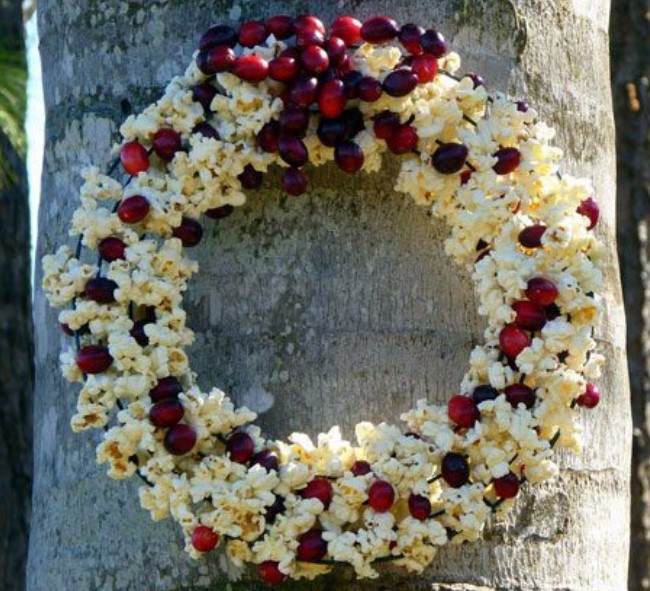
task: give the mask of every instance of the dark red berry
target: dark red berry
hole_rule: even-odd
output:
[[[323,46],[325,42],[325,38],[324,34],[320,31],[316,29],[306,29],[296,34],[296,47],[305,47],[311,45]]]
[[[169,399],[174,399],[184,390],[178,378],[171,376],[160,379],[157,383],[149,392],[149,396],[154,403]]]
[[[257,141],[260,148],[266,152],[273,153],[278,151],[278,144],[280,133],[280,127],[278,121],[270,121],[263,126],[257,135]]]
[[[590,223],[587,229],[591,230],[595,227],[599,220],[600,213],[598,204],[593,197],[588,197],[581,202],[577,209],[578,213],[588,218]]]
[[[199,68],[204,74],[209,75],[222,72],[230,71],[236,60],[236,55],[232,48],[222,45],[200,52],[197,57],[197,64]]]
[[[199,222],[191,218],[183,217],[180,225],[172,229],[172,233],[174,237],[180,239],[184,247],[193,247],[199,244],[203,235],[203,228]]]
[[[351,108],[344,111],[342,117],[346,130],[346,139],[350,139],[352,138],[365,129],[365,123],[364,116],[358,108]]]
[[[232,68],[232,73],[241,79],[248,82],[255,83],[263,81],[267,77],[269,69],[268,62],[261,57],[256,55],[246,55],[238,58]]]
[[[279,563],[274,561],[264,561],[258,565],[258,573],[261,581],[268,585],[279,585],[287,581],[288,575],[282,572],[279,567]]]
[[[109,352],[108,348],[100,345],[88,345],[81,348],[76,355],[76,363],[80,370],[85,374],[98,374],[104,372],[112,365],[113,359]]]
[[[253,455],[251,459],[251,466],[256,465],[260,465],[268,471],[278,471],[279,467],[279,460],[277,454],[268,449],[264,449],[259,452]]]
[[[324,48],[329,58],[330,65],[335,68],[341,64],[345,58],[346,54],[346,44],[341,38],[334,36],[326,40]]]
[[[460,454],[453,452],[448,452],[444,457],[442,461],[441,468],[442,477],[449,486],[453,488],[459,488],[468,482],[470,474],[469,466],[465,457]]]
[[[474,426],[475,422],[480,419],[480,412],[476,405],[475,401],[471,398],[461,395],[453,395],[448,402],[448,417],[460,427],[465,428],[470,428]]]
[[[346,132],[344,122],[342,118],[331,119],[325,118],[321,118],[317,130],[318,137],[322,144],[328,147],[333,147],[345,138]]]
[[[473,172],[471,169],[467,169],[462,172],[460,177],[461,183],[461,185],[466,185],[469,181],[471,179],[472,173]]]
[[[358,81],[356,89],[358,97],[363,101],[368,102],[375,102],[383,95],[383,86],[378,80],[370,76],[365,76]]]
[[[387,144],[390,151],[395,154],[404,154],[412,151],[416,149],[418,142],[418,134],[414,127],[407,125],[401,125],[387,140]]]
[[[250,48],[263,43],[268,36],[265,24],[260,21],[246,21],[240,27],[238,37],[239,44],[244,47],[248,47]]]
[[[421,54],[423,50],[420,41],[421,36],[425,33],[425,29],[422,27],[412,23],[409,23],[402,26],[399,32],[399,40],[402,45],[410,54],[415,55]]]
[[[508,148],[502,148],[493,154],[497,159],[497,163],[493,166],[493,170],[500,175],[504,175],[512,173],[519,166],[521,159],[521,155],[518,149],[510,147]]]
[[[542,329],[546,323],[546,314],[544,309],[531,301],[525,300],[513,302],[512,307],[516,314],[515,324],[520,328],[531,331],[538,331]]]
[[[516,102],[517,111],[524,113],[529,112],[527,111],[531,108],[530,107],[529,103],[525,100],[520,100]]]
[[[299,542],[296,553],[297,560],[307,562],[311,562],[320,560],[327,554],[327,544],[323,538],[321,530],[313,529],[302,534],[298,539]]]
[[[212,219],[222,219],[228,217],[234,212],[234,208],[231,204],[227,204],[222,206],[206,210],[205,215]]]
[[[199,134],[204,137],[209,138],[216,139],[220,139],[219,133],[211,125],[206,122],[201,122],[195,126],[192,130],[192,134]]]
[[[281,183],[282,189],[288,194],[296,197],[301,195],[306,191],[307,185],[307,180],[303,172],[298,168],[291,167],[285,170],[282,176]]]
[[[103,277],[96,277],[88,281],[85,286],[84,295],[87,299],[94,301],[101,304],[107,304],[115,302],[114,290],[118,289],[118,284],[113,280]]]
[[[294,19],[294,29],[297,34],[309,31],[317,31],[325,35],[326,30],[325,26],[321,20],[317,17],[312,15],[300,15]]]
[[[367,474],[372,471],[370,464],[366,461],[361,460],[357,460],[351,467],[351,471],[354,476],[362,476]]]
[[[191,539],[193,547],[198,551],[203,552],[207,552],[215,548],[219,541],[219,534],[215,532],[210,528],[206,526],[200,525],[193,531]]]
[[[296,78],[300,71],[300,66],[297,60],[294,58],[286,56],[279,56],[269,61],[269,77],[275,80],[283,82],[287,82]]]
[[[579,406],[585,407],[590,409],[595,407],[599,404],[600,400],[600,393],[594,384],[589,382],[584,393],[577,397],[576,402]]]
[[[130,334],[141,347],[146,347],[149,343],[149,339],[145,331],[145,326],[152,323],[147,319],[135,320],[130,332]]]
[[[285,15],[277,15],[268,18],[265,23],[268,33],[273,35],[277,40],[285,40],[291,37],[294,33],[293,18]]]
[[[496,399],[499,393],[496,389],[489,385],[479,385],[474,389],[472,393],[472,397],[474,401],[477,405],[483,402]]]
[[[399,115],[393,111],[385,110],[377,114],[373,119],[373,129],[375,136],[379,139],[388,140],[397,130],[401,125]]]
[[[393,487],[389,482],[381,480],[376,480],[370,487],[368,493],[368,504],[373,510],[379,513],[384,513],[389,511],[393,505],[395,500],[395,491]]]
[[[409,511],[412,517],[418,520],[423,521],[429,518],[431,514],[431,502],[426,496],[411,494],[408,500],[408,505]]]
[[[173,158],[176,152],[182,150],[181,134],[170,128],[160,128],[154,135],[152,141],[153,150],[159,157],[166,161],[171,161]]]
[[[443,143],[437,148],[432,157],[432,165],[440,174],[453,174],[458,172],[464,167],[468,154],[468,150],[465,145],[457,143]]]
[[[274,502],[270,505],[266,506],[265,519],[266,523],[271,524],[273,523],[278,515],[282,513],[286,510],[284,497],[276,494]]]
[[[384,91],[389,95],[395,97],[402,97],[407,95],[414,90],[418,83],[418,76],[411,70],[403,69],[393,70],[384,80],[383,85]]]
[[[526,248],[537,248],[542,246],[542,237],[547,228],[545,225],[537,225],[529,226],[523,229],[519,234],[518,239],[520,244]]]
[[[164,445],[167,451],[174,455],[184,455],[188,453],[194,448],[197,439],[197,435],[193,428],[186,424],[179,423],[171,427],[167,432],[164,439]]]
[[[226,45],[233,48],[237,42],[237,35],[233,27],[225,25],[217,25],[207,30],[202,36],[199,43],[199,49],[204,50],[219,45]]]
[[[367,42],[377,44],[390,41],[396,37],[399,32],[399,28],[396,22],[391,18],[384,16],[368,18],[363,24],[360,30],[360,34],[362,39]]]
[[[120,156],[121,163],[124,169],[129,175],[134,176],[149,169],[150,163],[148,154],[146,148],[136,141],[132,141],[124,144],[121,149]]]
[[[437,31],[429,29],[420,37],[420,44],[424,52],[434,55],[437,58],[443,58],[449,51],[449,47],[443,35]]]
[[[148,214],[150,209],[150,205],[147,199],[144,196],[136,195],[124,199],[120,204],[117,210],[117,215],[122,222],[129,224],[137,223],[143,220]]]
[[[350,173],[358,171],[363,165],[365,157],[362,148],[357,144],[351,141],[345,141],[338,144],[335,148],[334,153],[335,161],[339,167],[344,171]]]
[[[555,284],[548,279],[541,277],[534,277],[529,280],[525,292],[526,297],[531,301],[540,306],[544,307],[553,304],[558,295],[558,290]]]
[[[501,478],[494,479],[493,483],[496,494],[501,498],[508,499],[516,497],[519,491],[520,485],[519,478],[513,473],[511,472]]]
[[[178,399],[170,398],[154,404],[150,409],[149,414],[150,422],[157,427],[163,428],[170,427],[176,424],[182,419],[184,412],[183,406]]]
[[[251,164],[247,164],[242,172],[237,177],[241,184],[244,189],[254,190],[260,187],[263,181],[264,176],[262,172],[255,169]]]
[[[319,477],[315,477],[309,482],[305,488],[299,491],[300,496],[305,499],[310,499],[314,498],[319,500],[324,506],[326,510],[331,503],[333,496],[333,490],[331,482],[328,479]]]
[[[205,111],[210,111],[212,101],[217,93],[216,88],[208,82],[204,82],[197,85],[192,89],[192,97],[194,101],[200,103],[203,107]]]
[[[98,247],[98,251],[102,258],[108,262],[124,259],[125,255],[126,244],[123,241],[116,237],[106,237],[99,242]]]
[[[416,75],[419,83],[422,84],[430,82],[434,79],[438,72],[438,66],[437,59],[430,54],[423,54],[418,56],[413,56],[411,63],[411,69]]]
[[[343,16],[335,19],[330,28],[330,36],[341,38],[347,46],[355,45],[361,41],[361,33],[362,23],[356,19],[350,16]]]
[[[327,118],[337,118],[342,114],[345,108],[347,101],[345,85],[341,79],[334,79],[325,83],[322,88],[318,100],[319,108],[323,116]]]
[[[358,86],[359,82],[363,79],[363,75],[360,71],[352,70],[343,76],[342,79],[345,85],[346,89],[346,94],[349,99],[353,99],[358,98]]]
[[[507,386],[504,391],[507,400],[513,407],[517,408],[519,404],[524,404],[527,408],[531,408],[534,406],[536,399],[535,391],[524,384],[518,384],[520,383]]]
[[[506,356],[511,359],[515,359],[526,347],[530,346],[531,342],[529,333],[513,324],[508,324],[499,332],[499,342],[501,349]]]
[[[279,153],[283,160],[292,166],[299,167],[307,163],[308,159],[308,150],[304,143],[299,139],[295,137],[287,135],[281,135],[279,141]]]
[[[315,45],[309,45],[302,48],[301,55],[301,62],[304,70],[310,74],[319,75],[326,71],[329,66],[330,61],[327,52],[322,47]]]
[[[237,431],[229,436],[226,442],[226,450],[232,461],[241,464],[247,464],[254,454],[254,442],[250,435],[242,431]]]
[[[290,91],[290,98],[292,102],[301,107],[308,107],[318,98],[318,79],[314,77],[301,77],[295,81]]]

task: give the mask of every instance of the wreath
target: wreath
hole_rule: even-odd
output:
[[[70,235],[79,236],[76,251],[66,246],[43,258],[44,286],[51,304],[61,308],[59,322],[75,343],[60,356],[64,378],[82,384],[72,430],[105,429],[96,457],[114,479],[141,478],[140,501],[155,521],[171,516],[182,526],[187,553],[198,559],[221,544],[235,564],[255,563],[264,582],[277,585],[289,578],[314,578],[340,564],[352,565],[358,577],[377,577],[376,565],[387,560],[420,573],[443,544],[477,540],[489,515],[510,509],[524,481],[535,483],[556,475],[553,447],[580,449],[575,407],[593,408],[600,400],[595,381],[603,361],[593,336],[601,305],[596,294],[604,251],[592,232],[600,214],[590,183],[559,173],[562,152],[550,143],[554,134],[528,103],[487,91],[481,75],[459,73],[460,60],[438,31],[377,16],[362,23],[349,16],[337,18],[328,30],[315,16],[277,17],[209,28],[184,75],[173,78],[160,100],[123,123],[115,161],[106,175],[94,167],[84,170],[80,206],[74,213]],[[184,349],[194,340],[182,304],[189,280],[199,269],[185,251],[202,241],[201,216],[220,222],[246,201],[245,193],[260,188],[271,165],[282,167],[281,184],[286,194],[297,197],[306,191],[308,168],[333,161],[346,173],[379,171],[387,151],[402,161],[395,188],[446,221],[451,231],[445,249],[456,262],[471,269],[481,315],[487,318],[484,343],[474,348],[458,392],[442,407],[423,401],[400,416],[406,427],[365,422],[356,425],[356,444],[343,440],[336,426],[313,442],[304,434],[292,434],[286,442],[266,438],[253,423],[257,415],[243,407],[237,408],[221,390],[201,391]],[[95,263],[82,260],[82,247],[100,253]],[[111,178],[121,164],[125,183]]]

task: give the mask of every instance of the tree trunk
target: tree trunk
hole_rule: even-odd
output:
[[[481,339],[483,324],[477,313],[469,277],[450,264],[443,250],[444,228],[390,189],[397,167],[388,163],[380,176],[345,178],[331,166],[312,175],[311,195],[283,202],[275,189],[257,195],[208,238],[198,254],[201,271],[185,301],[198,339],[191,352],[203,387],[216,383],[255,410],[266,410],[260,422],[268,433],[282,438],[295,429],[314,434],[337,423],[350,436],[353,423],[363,420],[398,422],[398,415],[422,397],[444,402],[458,387],[472,346]],[[615,253],[614,220],[614,136],[608,75],[608,4],[607,0],[443,2],[373,2],[242,3],[243,19],[274,13],[314,12],[330,22],[336,14],[351,13],[361,17],[390,12],[399,22],[433,23],[448,35],[469,70],[482,72],[491,87],[526,96],[559,131],[559,144],[567,149],[567,171],[593,177],[604,218],[599,231],[611,254],[602,293],[610,304],[599,337],[608,360],[602,409],[587,420],[584,456],[562,455],[562,474],[555,482],[528,489],[506,521],[490,525],[483,542],[445,549],[421,578],[387,570],[380,581],[354,582],[347,568],[298,589],[421,589],[542,590],[625,589],[627,577],[630,429],[624,322]],[[39,10],[48,127],[40,226],[39,255],[53,250],[65,237],[83,164],[106,164],[115,132],[128,109],[139,110],[156,97],[167,80],[185,67],[199,34],[212,23],[228,19],[229,3],[161,0],[139,9],[138,4],[41,0]],[[195,564],[179,549],[180,537],[172,524],[153,524],[137,504],[136,482],[110,483],[92,461],[97,435],[72,436],[68,424],[75,396],[58,375],[57,359],[63,339],[41,291],[35,297],[35,317],[40,330],[37,341],[36,484],[29,572],[29,589],[256,589],[259,582],[226,585],[222,559]]]
[[[25,573],[27,557],[32,467],[31,439],[32,433],[33,344],[31,315],[29,206],[25,163],[0,129],[0,160],[8,164],[10,180],[3,185],[0,181],[0,217],[3,227],[0,237],[0,360],[0,398],[2,405],[0,416],[0,523],[0,588],[9,591],[25,590]],[[20,55],[25,54],[21,2],[0,0],[0,48],[16,51]]]
[[[628,324],[627,343],[634,430],[632,465],[631,543],[635,550],[630,555],[629,591],[641,591],[650,587],[650,432],[648,409],[650,402],[648,348],[650,329],[648,322],[648,274],[650,270],[650,245],[647,240],[650,229],[650,98],[648,83],[650,76],[650,22],[647,17],[650,10],[650,0],[621,0],[612,6],[611,39],[612,79],[617,135],[618,173],[617,200],[619,255]]]

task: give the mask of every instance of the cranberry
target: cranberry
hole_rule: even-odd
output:
[[[254,454],[254,442],[250,435],[242,431],[237,431],[229,436],[226,442],[226,450],[229,455],[231,460],[240,464],[247,464]]]
[[[325,50],[329,58],[329,62],[331,66],[336,67],[342,63],[346,55],[346,45],[344,41],[338,37],[334,36],[328,39],[325,44]]]
[[[171,427],[167,432],[164,439],[164,445],[167,451],[174,455],[184,455],[188,453],[194,448],[197,439],[197,435],[193,428],[186,424],[179,423]]]
[[[204,74],[209,75],[222,72],[230,71],[236,60],[236,55],[232,48],[224,45],[221,45],[202,52],[197,57],[197,63],[199,68]]]
[[[234,206],[227,204],[222,206],[206,210],[205,215],[212,219],[223,219],[231,215],[234,210]]]
[[[310,45],[303,47],[300,58],[304,70],[310,74],[316,75],[320,75],[328,69],[330,62],[328,54],[322,47],[315,45]]]
[[[497,163],[493,166],[493,170],[500,175],[504,175],[512,173],[519,166],[521,159],[521,155],[518,149],[510,147],[511,148],[502,148],[493,154],[497,159]]]
[[[397,23],[391,18],[383,16],[368,18],[363,24],[360,30],[360,35],[364,41],[377,44],[387,42],[393,39],[398,35],[399,31]]]
[[[280,115],[279,124],[281,132],[282,132],[288,135],[304,136],[309,124],[309,112],[304,108],[289,104],[285,108]]]
[[[160,128],[154,135],[152,141],[153,150],[159,157],[166,161],[171,161],[177,151],[181,151],[182,147],[181,137],[179,133],[170,128]]]
[[[325,35],[326,30],[325,26],[320,19],[312,15],[299,15],[294,21],[294,29],[297,34],[308,31],[317,31]]]
[[[300,67],[298,61],[294,58],[286,56],[279,56],[269,61],[269,77],[277,81],[286,82],[292,80],[297,77],[300,71]]]
[[[220,139],[219,133],[211,125],[206,122],[201,122],[194,127],[192,131],[193,134],[199,134],[207,138]]]
[[[468,150],[465,145],[457,143],[443,143],[437,148],[432,157],[432,165],[440,174],[453,174],[459,172],[465,164],[468,154]]]
[[[335,19],[330,28],[330,36],[341,38],[347,46],[355,45],[361,41],[361,33],[362,23],[356,19],[350,16],[342,16]]]
[[[393,487],[389,482],[381,480],[376,480],[370,487],[368,493],[368,504],[373,510],[379,513],[384,513],[389,511],[393,505],[395,500],[395,491]]]
[[[182,386],[178,378],[172,376],[171,376],[160,379],[157,383],[149,392],[150,399],[155,403],[168,399],[175,399],[183,390]]]
[[[410,54],[415,55],[421,54],[423,50],[420,41],[421,36],[425,33],[425,29],[418,25],[411,23],[409,23],[402,26],[399,33],[399,40],[402,45]]]
[[[412,517],[418,520],[423,521],[429,518],[431,514],[431,502],[426,496],[411,494],[408,500],[408,505],[409,511]]]
[[[397,130],[401,124],[399,115],[393,111],[385,110],[377,114],[373,119],[373,129],[375,136],[379,139],[388,140]]]
[[[305,499],[310,499],[314,498],[319,500],[323,504],[326,510],[330,506],[333,496],[333,490],[331,482],[328,479],[320,477],[315,477],[309,482],[305,488],[299,491],[300,496]]]
[[[253,455],[251,459],[251,466],[255,465],[259,465],[266,469],[269,472],[274,471],[278,471],[279,467],[279,462],[277,454],[268,449],[264,449],[259,452]]]
[[[204,50],[219,45],[226,45],[233,48],[237,42],[237,35],[233,27],[225,25],[217,25],[207,30],[202,36],[199,43],[199,49]]]
[[[180,225],[172,229],[172,233],[174,237],[180,239],[184,247],[193,247],[199,244],[203,235],[203,228],[199,222],[190,218],[183,217]]]
[[[517,477],[514,473],[511,472],[501,478],[494,479],[493,483],[496,494],[503,499],[508,499],[516,497],[519,491],[520,485],[519,479]]]
[[[477,407],[475,401],[471,398],[461,395],[453,395],[448,402],[448,417],[460,427],[465,428],[470,428],[474,426],[475,422],[480,419],[480,412]]]
[[[402,97],[408,95],[418,85],[418,77],[415,72],[405,69],[398,69],[390,73],[385,79],[383,83],[383,90],[389,95],[395,97]]]
[[[120,156],[121,163],[125,171],[130,175],[134,176],[149,169],[150,163],[148,154],[146,148],[136,141],[132,141],[124,144],[121,149]]]
[[[280,127],[278,121],[270,121],[263,126],[257,135],[257,141],[260,148],[266,152],[273,153],[278,151],[278,142],[280,134]]]
[[[585,407],[590,409],[595,407],[599,404],[600,400],[600,393],[596,387],[593,383],[588,382],[584,393],[577,397],[576,402],[579,406]]]
[[[347,52],[342,55],[340,61],[336,65],[336,73],[340,76],[344,76],[352,71],[353,64],[351,58]]]
[[[308,107],[318,98],[318,80],[314,77],[301,77],[296,80],[290,91],[290,98],[293,103],[302,107]]]
[[[347,101],[345,89],[345,85],[341,79],[334,79],[325,83],[322,87],[318,101],[320,111],[324,117],[331,118],[339,117],[344,111]]]
[[[520,383],[507,386],[504,391],[507,400],[513,407],[517,408],[520,403],[524,404],[527,408],[531,408],[535,405],[536,397],[534,390],[524,384],[518,384]]]
[[[357,460],[351,467],[351,471],[354,476],[362,476],[372,472],[370,464],[366,461],[361,460]]]
[[[521,245],[527,248],[536,248],[541,247],[542,244],[541,239],[547,228],[545,225],[536,225],[525,227],[519,234],[518,239]]]
[[[215,548],[219,541],[219,534],[215,532],[210,528],[204,525],[200,525],[194,529],[191,539],[193,547],[198,551],[203,552],[207,552]]]
[[[364,154],[362,148],[357,144],[351,141],[343,141],[335,147],[334,155],[336,164],[344,171],[350,173],[356,172],[363,166],[364,160]]]
[[[474,389],[472,393],[472,397],[474,401],[477,405],[483,402],[496,399],[499,393],[496,389],[489,385],[479,385]]]
[[[114,237],[106,237],[99,242],[98,247],[98,251],[102,258],[108,262],[123,259],[125,258],[125,254],[126,244],[121,239]]]
[[[260,21],[247,21],[240,26],[238,38],[239,43],[241,46],[250,48],[263,43],[268,36],[266,26]]]
[[[443,35],[437,31],[429,28],[420,38],[420,44],[424,52],[434,55],[437,58],[443,58],[449,51],[449,47]]]
[[[310,45],[315,45],[320,46],[324,45],[325,41],[324,34],[320,31],[316,29],[306,29],[296,34],[296,46],[300,47],[304,47]]]
[[[520,354],[522,350],[531,345],[530,335],[524,330],[512,324],[508,324],[500,332],[499,337],[499,341],[501,349],[506,356],[511,359],[515,359]]]
[[[108,348],[100,345],[87,345],[80,349],[76,355],[76,363],[80,370],[85,374],[98,374],[104,372],[112,365],[113,359],[109,352]]]
[[[182,419],[184,412],[183,406],[180,401],[174,398],[170,398],[154,404],[150,409],[149,414],[150,422],[157,427],[163,428],[170,427],[176,424]]]
[[[322,144],[328,147],[333,147],[345,138],[346,131],[343,120],[342,118],[331,119],[325,118],[321,118],[317,130],[317,135]]]
[[[265,519],[266,523],[271,524],[273,523],[278,515],[282,513],[286,510],[284,497],[276,494],[274,502],[270,505],[266,506]]]
[[[529,112],[527,111],[531,108],[530,107],[529,103],[525,100],[520,100],[516,102],[516,105],[517,111],[524,113]]]
[[[383,95],[383,85],[376,79],[369,76],[365,76],[360,79],[357,85],[356,90],[359,98],[366,102],[375,102]]]
[[[254,83],[261,82],[267,77],[269,68],[268,62],[261,57],[256,55],[246,55],[238,58],[232,68],[232,73],[244,81]]]
[[[212,101],[217,93],[216,88],[208,82],[204,82],[195,86],[192,91],[192,97],[194,101],[200,103],[203,107],[205,111],[210,111]]]
[[[130,334],[141,347],[146,347],[149,343],[149,339],[145,331],[145,326],[151,323],[151,321],[146,319],[142,319],[134,322],[132,327],[130,331]]]
[[[548,306],[553,304],[558,295],[558,290],[555,284],[551,281],[542,277],[534,277],[529,280],[525,292],[527,298],[539,306]]]
[[[438,73],[438,64],[436,58],[429,54],[422,54],[424,55],[414,56],[412,60],[411,67],[412,71],[416,74],[419,83],[422,84],[432,81]]]
[[[88,299],[101,304],[107,304],[115,302],[114,290],[118,289],[118,285],[115,281],[102,277],[98,277],[89,280],[85,285],[84,296]]]
[[[300,196],[306,191],[307,185],[307,180],[303,172],[298,168],[292,167],[285,170],[281,179],[281,185],[283,190],[290,195],[295,196]]]
[[[281,135],[279,141],[279,153],[283,160],[292,166],[299,167],[307,163],[308,159],[308,150],[304,143],[299,139],[295,137],[287,135]]]
[[[294,20],[292,17],[284,15],[277,15],[268,18],[265,23],[268,33],[273,35],[278,40],[285,40],[294,35]]]
[[[592,197],[588,197],[581,202],[576,211],[580,214],[588,218],[590,223],[587,229],[591,230],[595,227],[599,220],[600,213],[598,204]]]
[[[453,488],[459,488],[469,481],[470,472],[468,463],[463,455],[453,452],[449,452],[443,457],[441,468],[442,477],[449,486]]]
[[[531,331],[538,331],[542,329],[546,323],[546,315],[544,309],[531,301],[523,300],[512,303],[512,307],[516,314],[515,324],[520,328]]]
[[[258,573],[262,582],[269,585],[279,585],[287,581],[288,575],[282,572],[279,567],[279,563],[275,561],[264,561],[258,565]]]
[[[243,172],[238,175],[238,179],[244,189],[253,190],[258,189],[262,184],[264,176],[262,172],[255,169],[251,164],[247,164],[244,168]]]
[[[419,137],[415,128],[409,125],[401,125],[387,140],[387,145],[391,152],[398,155],[410,152],[416,149]]]
[[[484,78],[479,74],[477,73],[472,72],[468,72],[465,76],[471,79],[473,84],[473,88],[475,89],[481,86],[484,86],[485,82]]]
[[[327,544],[322,536],[322,531],[317,529],[311,529],[301,535],[298,539],[299,542],[296,553],[297,560],[307,562],[311,562],[320,560],[327,554]]]

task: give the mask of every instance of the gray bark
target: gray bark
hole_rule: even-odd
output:
[[[443,251],[444,228],[411,203],[389,190],[396,166],[389,163],[381,176],[349,178],[330,167],[314,174],[310,196],[284,201],[275,189],[265,189],[210,235],[198,253],[201,271],[187,298],[191,324],[199,336],[191,354],[203,387],[217,384],[254,409],[268,408],[259,422],[269,434],[282,438],[295,429],[314,433],[338,423],[349,436],[352,425],[362,419],[397,422],[399,414],[423,396],[442,402],[457,389],[471,349],[483,332],[468,276],[450,264]],[[599,231],[611,254],[602,293],[610,304],[599,337],[608,360],[602,407],[585,420],[587,446],[583,456],[562,455],[560,479],[528,490],[506,521],[492,524],[481,543],[445,549],[421,578],[386,569],[381,580],[355,583],[346,569],[296,589],[456,589],[594,590],[623,591],[627,577],[630,431],[624,321],[615,251],[614,220],[614,138],[608,76],[608,1],[602,0],[547,1],[541,0],[419,3],[374,1],[241,3],[244,18],[274,13],[317,13],[330,22],[336,14],[391,14],[400,22],[434,23],[449,36],[470,70],[483,72],[490,86],[528,97],[559,131],[559,144],[567,148],[567,171],[593,177],[604,214]],[[64,238],[83,164],[108,162],[109,147],[126,108],[140,109],[156,97],[170,76],[184,68],[200,32],[214,22],[226,20],[230,3],[162,0],[153,3],[41,0],[39,7],[48,126],[38,253],[51,252]],[[41,291],[34,300],[38,332],[34,518],[29,567],[29,589],[255,589],[259,583],[227,584],[218,559],[196,565],[179,550],[179,535],[172,524],[152,524],[137,504],[136,483],[112,483],[92,464],[97,435],[72,436],[68,426],[75,396],[57,375],[57,356],[63,341]]]

